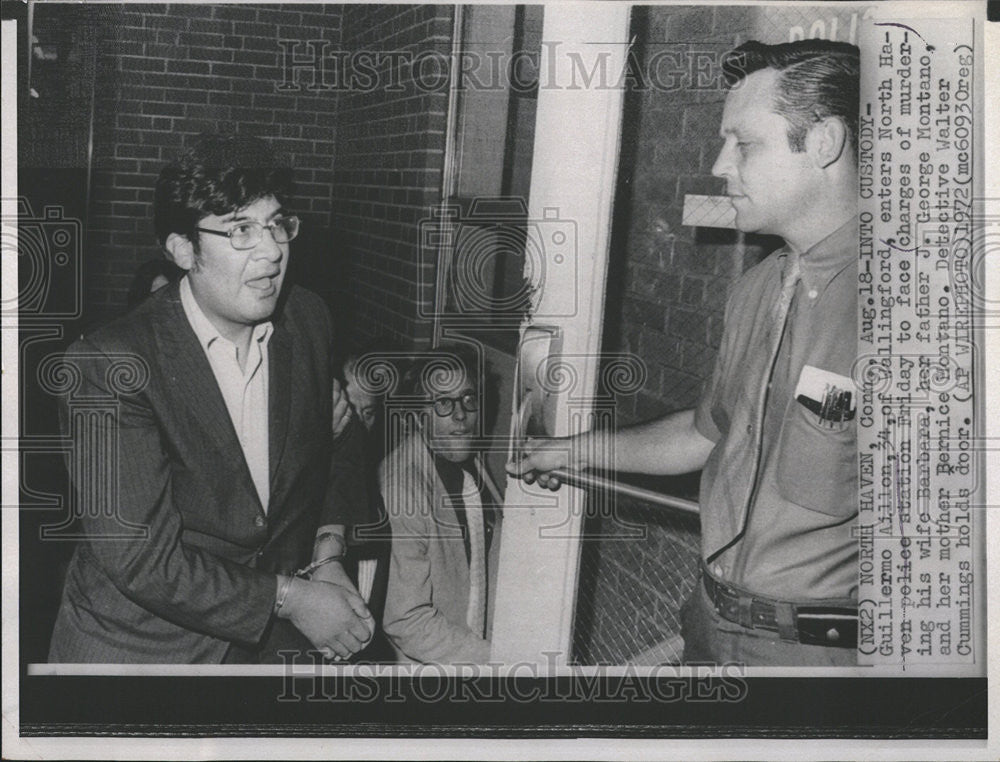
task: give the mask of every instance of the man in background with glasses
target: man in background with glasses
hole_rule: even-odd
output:
[[[155,193],[155,230],[170,259],[187,273],[179,281],[157,292],[135,311],[73,344],[65,359],[81,378],[83,395],[118,400],[114,416],[74,418],[72,406],[63,406],[64,419],[75,440],[69,468],[79,497],[82,539],[71,562],[48,657],[53,662],[243,663],[269,660],[278,648],[317,649],[330,659],[347,658],[369,641],[375,624],[340,565],[344,552],[343,525],[363,519],[366,509],[361,464],[348,460],[361,447],[334,447],[332,325],[327,309],[317,295],[283,282],[299,221],[282,206],[291,189],[291,175],[262,141],[244,136],[210,136],[162,170]],[[112,363],[128,362],[137,381],[124,393],[114,387]],[[110,458],[118,484],[95,484],[91,475],[107,471]],[[109,445],[95,452],[94,441]]]
[[[476,354],[459,345],[444,345],[417,360],[407,372],[402,383],[404,393],[419,407],[411,430],[383,461],[379,476],[387,514],[392,528],[391,554],[383,626],[400,662],[483,664],[490,659],[489,633],[499,547],[500,498],[476,450],[482,435],[480,407],[482,373]]]

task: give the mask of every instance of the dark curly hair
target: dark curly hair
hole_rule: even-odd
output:
[[[292,191],[291,169],[283,165],[267,143],[257,138],[245,135],[203,135],[196,144],[162,169],[155,188],[154,213],[156,234],[162,246],[170,234],[177,233],[197,243],[196,228],[200,220],[210,215],[225,215],[242,208],[261,198],[273,196],[282,204]]]
[[[752,41],[744,43],[725,55],[721,64],[727,87],[732,88],[752,73],[769,68],[777,70],[779,74],[773,110],[789,122],[788,141],[792,152],[805,151],[805,138],[812,124],[831,116],[841,119],[847,128],[852,150],[857,153],[858,119],[860,92],[860,59],[858,47],[849,43],[811,39],[773,45]]]
[[[439,390],[430,388],[439,378],[443,381],[451,381],[455,372],[462,371],[469,382],[478,390],[483,391],[485,366],[481,364],[479,355],[474,348],[467,345],[448,342],[415,357],[403,375],[401,390],[406,396],[431,401]]]

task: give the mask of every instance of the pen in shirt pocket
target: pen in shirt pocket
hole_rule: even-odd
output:
[[[800,393],[796,399],[801,404],[816,415],[820,425],[832,425],[853,419],[854,411],[851,404],[852,400],[852,392],[833,385],[828,384],[824,391],[822,402]]]

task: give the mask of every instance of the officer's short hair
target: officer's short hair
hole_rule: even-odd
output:
[[[195,244],[198,240],[196,229],[200,220],[210,215],[222,216],[243,208],[261,198],[273,196],[282,204],[291,192],[291,169],[283,165],[267,143],[256,137],[232,134],[214,134],[201,137],[197,143],[163,168],[156,184],[154,202],[154,221],[157,237],[162,245],[171,233],[182,234]]]
[[[727,87],[731,88],[756,71],[771,68],[779,72],[773,110],[789,122],[788,139],[791,150],[798,153],[804,150],[806,133],[813,124],[831,116],[839,118],[846,124],[852,149],[857,154],[858,119],[860,82],[859,51],[857,46],[844,42],[810,39],[781,44],[769,45],[756,41],[748,41],[726,54],[721,64]]]

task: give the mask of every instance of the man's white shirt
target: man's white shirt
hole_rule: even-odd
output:
[[[264,511],[268,511],[269,493],[269,438],[268,425],[269,415],[268,394],[269,360],[268,346],[273,327],[270,321],[254,326],[244,369],[240,369],[237,347],[217,330],[198,305],[186,276],[180,282],[180,299],[186,316],[206,355],[225,403]]]

